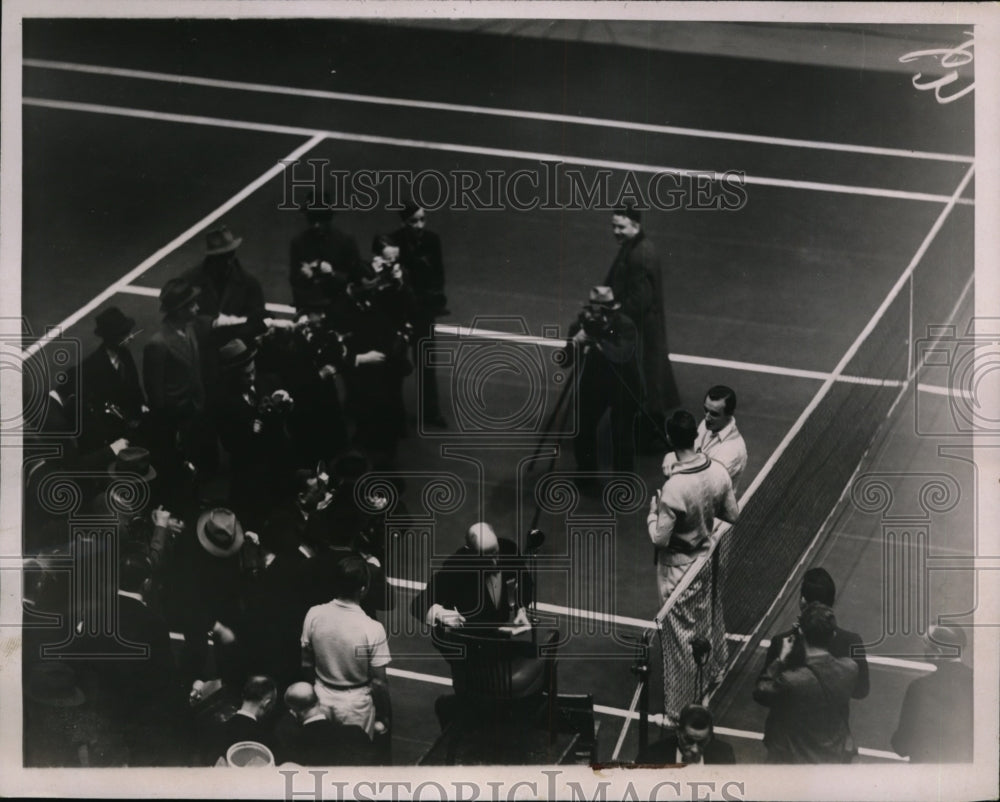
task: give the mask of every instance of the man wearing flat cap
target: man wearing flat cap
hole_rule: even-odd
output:
[[[579,426],[574,442],[574,450],[578,471],[595,473],[598,469],[598,427],[605,413],[610,410],[613,471],[633,471],[635,456],[634,423],[641,397],[636,328],[632,320],[625,315],[613,290],[607,286],[597,286],[591,289],[588,303],[569,330],[570,340],[568,345],[573,360],[581,360],[577,390],[579,397]],[[596,481],[582,477],[579,482],[586,491],[596,491]]]
[[[633,321],[638,331],[640,368],[644,387],[643,414],[640,418],[640,439],[645,443],[663,439],[665,412],[680,406],[680,399],[669,358],[665,320],[661,266],[656,250],[644,233],[641,213],[630,206],[614,211],[611,230],[621,246],[603,284],[611,288],[625,315]]]
[[[146,407],[135,361],[127,345],[135,336],[135,320],[127,316],[115,305],[100,312],[95,319],[95,334],[101,339],[101,345],[81,362],[78,368],[78,379],[71,381],[70,386],[79,387],[82,403],[82,414],[80,444],[84,450],[106,444],[120,437],[134,439]]]

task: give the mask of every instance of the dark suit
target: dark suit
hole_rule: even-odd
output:
[[[616,300],[621,303],[623,314],[635,322],[639,335],[641,370],[645,387],[645,408],[654,414],[680,406],[680,399],[669,360],[663,296],[663,284],[659,256],[641,230],[634,238],[622,242],[604,283],[612,288]]]
[[[969,762],[973,761],[973,729],[974,715],[973,670],[958,661],[938,662],[936,672],[912,681],[906,690],[897,729],[891,740],[893,749],[902,756],[908,756],[913,763],[946,763]]]
[[[221,443],[231,458],[230,504],[246,527],[254,531],[260,531],[270,509],[283,493],[292,469],[291,444],[286,425],[287,413],[259,414],[258,407],[261,399],[269,393],[269,381],[260,377],[253,393],[245,396],[241,387],[229,383],[220,393],[216,408],[216,427]]]
[[[415,598],[411,609],[414,615],[422,620],[431,604],[439,604],[449,610],[455,609],[466,618],[466,625],[498,626],[510,623],[518,607],[528,605],[532,597],[531,581],[514,542],[504,538],[498,538],[500,550],[500,589],[498,602],[494,602],[487,590],[485,575],[490,570],[482,558],[464,546],[448,558],[440,569],[433,574],[427,589]]]
[[[853,699],[862,699],[867,697],[870,689],[869,670],[862,638],[859,634],[839,628],[836,628],[827,650],[836,658],[848,657],[854,660],[858,668],[857,681],[852,695]],[[789,630],[772,637],[765,659],[764,670],[777,658],[780,652],[782,640],[792,634],[794,630]],[[795,667],[803,665],[805,661],[804,645],[798,637],[787,662],[787,667]]]
[[[344,291],[348,283],[359,277],[360,259],[358,247],[354,238],[328,224],[313,225],[292,239],[290,250],[290,269],[289,274],[295,307],[314,304],[325,298],[332,299]],[[308,277],[301,272],[302,263],[327,261],[334,271],[327,274],[320,272],[318,264],[314,267],[312,276]]]
[[[172,474],[175,464],[187,459],[200,467],[214,467],[216,461],[214,432],[207,417],[206,380],[214,378],[214,357],[208,337],[211,318],[199,317],[185,326],[183,335],[165,322],[145,346],[143,356],[143,380],[150,407],[150,428],[158,435],[149,443],[157,468],[164,467]]]
[[[618,311],[610,316],[606,332],[599,340],[589,345],[584,355],[578,355],[583,361],[578,385],[579,401],[579,419],[578,432],[574,440],[574,451],[578,469],[584,471],[598,470],[597,451],[597,428],[602,417],[610,407],[614,471],[628,472],[634,469],[635,449],[634,420],[640,406],[641,383],[637,355],[637,330],[632,320]],[[580,324],[575,322],[568,332],[571,338],[580,328]]]
[[[649,746],[646,751],[637,757],[637,763],[666,764],[675,764],[678,760],[678,742],[676,733],[671,733],[659,741]],[[703,750],[703,761],[705,765],[720,764],[732,764],[736,762],[733,747],[727,742],[714,737]]]
[[[420,361],[420,341],[433,339],[435,316],[444,308],[444,271],[441,242],[437,234],[425,229],[419,232],[405,225],[391,235],[400,248],[400,263],[406,271],[415,296],[413,319],[414,333],[413,344],[414,362],[420,366],[423,395],[423,415],[425,419],[438,417],[440,413],[437,385],[433,367]]]
[[[173,658],[168,627],[164,621],[144,604],[130,597],[118,595],[117,637],[130,643],[146,645],[149,654],[143,659],[106,659],[99,662],[99,680],[105,709],[113,721],[121,728],[130,751],[130,765],[162,765],[170,762],[168,750],[174,751],[178,713],[185,708],[186,698]]]
[[[102,346],[83,360],[78,369],[78,380],[80,389],[83,417],[81,439],[89,444],[99,445],[123,437],[131,437],[131,432],[140,420],[145,401],[134,358],[128,348],[115,348],[120,363],[117,369],[112,364],[106,348]],[[124,419],[120,421],[104,412],[105,404],[111,404],[119,409]]]
[[[213,765],[219,757],[224,757],[230,746],[240,741],[253,741],[264,744],[269,750],[272,746],[270,734],[261,722],[237,712],[225,722],[211,724],[203,736],[201,751],[202,763],[209,765]]]
[[[263,319],[266,315],[265,300],[260,282],[246,271],[235,257],[223,276],[214,272],[212,258],[219,258],[219,265],[226,257],[209,257],[199,265],[186,272],[183,277],[202,291],[197,298],[200,314],[213,318],[221,314],[244,316],[249,319],[242,325],[221,327],[213,332],[211,339],[215,348],[234,338],[239,338],[249,345],[253,338],[265,330]]]
[[[277,763],[291,762],[306,766],[346,765],[372,765],[376,763],[375,747],[362,728],[355,726],[342,725],[325,718],[311,721],[303,725],[289,712],[280,720],[275,729],[275,758]]]
[[[376,469],[391,467],[395,462],[397,444],[406,431],[406,416],[403,395],[403,378],[412,370],[407,346],[397,335],[410,320],[412,312],[412,291],[406,284],[394,286],[369,297],[368,302],[358,302],[344,295],[333,312],[336,330],[350,335],[350,356],[344,374],[347,413],[355,420],[354,442],[357,446],[367,452]],[[387,360],[381,363],[355,364],[354,357],[373,350],[383,353]]]

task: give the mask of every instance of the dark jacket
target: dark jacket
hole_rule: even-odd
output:
[[[173,419],[195,415],[204,410],[206,398],[204,376],[206,367],[203,352],[211,346],[208,342],[209,319],[199,317],[185,327],[185,335],[181,334],[165,322],[145,346],[143,356],[143,381],[151,410],[156,414]]]
[[[861,635],[837,627],[834,633],[828,649],[833,656],[839,658],[845,657],[853,659],[858,668],[857,683],[851,696],[855,699],[862,699],[868,696],[870,688],[869,669]],[[772,637],[766,656],[764,669],[779,655],[782,639],[794,634],[794,630],[789,630]],[[787,662],[788,667],[803,665],[805,659],[804,645],[799,637]]]
[[[815,657],[807,657],[805,665],[789,669],[777,660],[771,663],[758,679],[753,695],[757,702],[770,708],[764,730],[764,743],[768,749],[768,763],[845,763],[845,753],[851,734],[844,714],[857,681],[858,666],[850,658],[836,658],[828,652]]]
[[[411,609],[414,615],[422,620],[431,604],[439,604],[448,609],[455,609],[466,618],[466,624],[501,625],[509,623],[518,607],[530,604],[532,597],[532,584],[514,541],[498,537],[500,549],[499,565],[501,573],[499,604],[494,604],[486,588],[485,573],[487,568],[482,558],[464,546],[446,560],[440,569],[433,574],[427,589],[415,598]]]
[[[340,724],[326,719],[318,719],[302,725],[290,714],[286,714],[275,728],[275,757],[277,763],[290,762],[305,766],[320,766],[339,765],[343,766],[370,765],[376,762],[375,748],[363,729],[359,727]]]
[[[646,406],[653,410],[668,409],[679,405],[679,400],[668,358],[661,266],[659,258],[652,244],[641,231],[634,238],[622,242],[604,283],[612,289],[615,299],[622,304],[622,313],[636,323],[639,336],[641,370],[645,384]]]
[[[677,758],[678,739],[675,733],[671,733],[659,741],[649,746],[646,751],[638,756],[637,763],[643,763],[663,765],[675,764]],[[732,764],[736,762],[733,747],[727,742],[713,736],[712,741],[703,749],[703,761],[705,765],[718,764]]]
[[[414,291],[418,307],[423,311],[433,314],[444,306],[444,290],[445,278],[441,242],[438,234],[425,229],[419,233],[404,225],[393,233],[392,237],[400,249],[400,263],[406,271],[408,279]]]
[[[344,291],[348,283],[358,278],[361,262],[358,247],[354,238],[332,226],[320,224],[309,228],[293,238],[290,248],[289,275],[295,307],[316,303],[321,298],[332,299]],[[303,263],[316,263],[310,278],[304,275],[301,270]],[[332,273],[321,273],[318,262],[327,261],[332,267]]]
[[[115,349],[120,361],[119,369],[115,369],[110,360],[106,348],[102,346],[81,361],[77,374],[84,413],[101,417],[105,404],[112,404],[118,408],[126,420],[138,420],[141,415],[141,409],[145,401],[135,361],[129,349],[125,348]]]
[[[107,659],[101,664],[100,680],[105,693],[108,712],[119,719],[158,718],[174,716],[187,700],[174,661],[168,627],[164,620],[142,603],[130,597],[117,595],[117,638],[147,647],[146,657],[140,659]]]
[[[214,765],[219,757],[224,757],[230,746],[240,741],[252,741],[264,744],[270,749],[272,748],[272,739],[267,729],[261,722],[240,713],[236,713],[226,721],[219,723],[213,723],[203,735],[201,749],[202,762],[207,765]]]
[[[892,747],[900,755],[909,757],[912,763],[940,763],[971,762],[973,758],[973,731],[974,713],[973,670],[958,661],[939,662],[936,672],[912,681],[906,690],[897,729],[891,740]]]

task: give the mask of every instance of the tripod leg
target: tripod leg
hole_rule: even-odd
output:
[[[556,423],[560,416],[565,410],[567,400],[572,387],[575,383],[575,370],[562,389],[554,407],[540,435],[537,447],[528,465],[527,472],[532,472],[537,459],[541,452]]]

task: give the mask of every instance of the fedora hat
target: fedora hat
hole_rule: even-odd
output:
[[[197,537],[204,549],[214,556],[223,557],[228,557],[239,551],[243,544],[244,535],[242,526],[232,511],[224,508],[217,508],[203,512],[199,517],[196,526]]]
[[[125,338],[135,326],[135,320],[126,316],[117,306],[112,306],[98,314],[95,319],[95,334],[103,340],[119,341]]]
[[[592,305],[600,305],[615,309],[620,308],[621,304],[615,300],[613,292],[611,288],[607,286],[596,286],[591,289],[588,302]]]
[[[177,311],[195,300],[200,295],[200,288],[192,285],[186,279],[178,277],[171,279],[165,284],[160,293],[161,311],[168,314]]]
[[[236,338],[228,342],[219,349],[219,365],[221,370],[226,371],[236,370],[250,363],[255,359],[257,352],[256,348],[250,348],[240,339]]]
[[[150,462],[150,453],[146,448],[130,446],[120,450],[113,461],[108,467],[108,472],[113,475],[119,475],[123,474],[134,475],[145,481],[150,481],[156,478],[157,474]]]
[[[225,226],[220,226],[219,228],[208,231],[206,235],[206,255],[218,255],[232,252],[236,250],[242,242],[242,237],[234,237],[231,231]]]
[[[53,707],[72,707],[82,705],[87,698],[77,685],[75,674],[71,667],[60,662],[48,662],[33,666],[28,677],[25,691],[28,698],[36,702]]]

